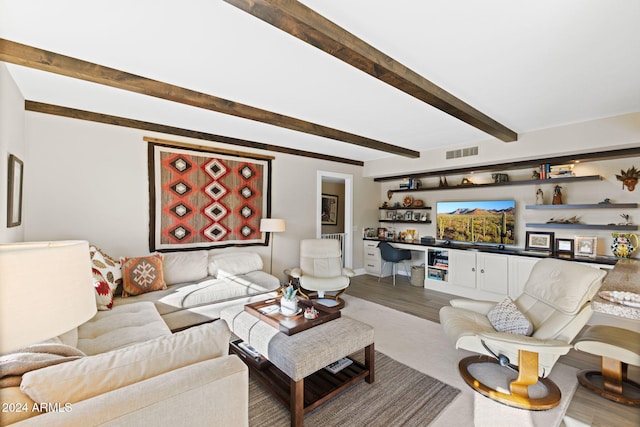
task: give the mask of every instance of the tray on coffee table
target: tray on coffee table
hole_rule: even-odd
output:
[[[287,335],[292,335],[335,319],[339,318],[342,314],[339,310],[316,303],[311,300],[302,299],[298,299],[298,305],[301,310],[299,314],[291,316],[285,316],[278,310],[272,312],[267,314],[259,310],[275,305],[279,307],[280,301],[279,297],[248,304],[244,306],[245,311],[276,328]],[[317,318],[313,319],[306,319],[304,316],[304,310],[308,307],[314,307],[319,313]]]

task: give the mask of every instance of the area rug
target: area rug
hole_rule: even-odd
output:
[[[305,415],[304,426],[373,426],[386,427],[395,425],[412,426],[423,426],[429,424],[461,391],[402,364],[376,351],[375,368],[375,381],[371,384],[362,381]],[[254,427],[290,426],[289,412],[255,381],[251,379],[249,394],[249,426]]]
[[[561,425],[565,413],[577,387],[576,369],[557,362],[549,377],[561,388],[562,398],[561,403],[555,408],[545,411],[530,411],[509,407],[496,402],[473,391],[461,378],[457,368],[459,360],[474,353],[455,349],[445,336],[439,324],[377,304],[358,298],[345,295],[346,307],[341,311],[344,315],[374,326],[376,349],[399,362],[461,390],[459,396],[441,412],[430,425],[435,426],[463,426],[490,427],[510,426],[526,427],[530,426],[549,427]]]

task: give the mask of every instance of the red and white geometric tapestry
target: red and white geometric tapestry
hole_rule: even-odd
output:
[[[234,245],[248,245],[265,244],[265,236],[259,230],[260,218],[269,216],[270,160],[257,159],[177,147],[171,147],[149,142],[149,177],[151,186],[151,219],[150,247],[151,251],[218,247]]]

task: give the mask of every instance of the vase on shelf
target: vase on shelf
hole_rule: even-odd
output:
[[[613,241],[611,248],[614,255],[619,258],[630,258],[631,256],[639,246],[638,241],[638,235],[631,233],[612,233]]]

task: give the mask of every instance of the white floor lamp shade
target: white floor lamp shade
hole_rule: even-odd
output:
[[[58,241],[56,242],[31,242],[0,245],[0,353],[10,352],[25,346],[63,334],[93,317],[97,311],[92,278],[88,241]]]
[[[286,230],[286,224],[284,219],[262,218],[260,224],[260,232],[270,232],[272,233],[283,232]],[[270,269],[269,273],[272,274],[273,258],[273,249],[275,238],[274,234],[274,240],[271,244]]]

